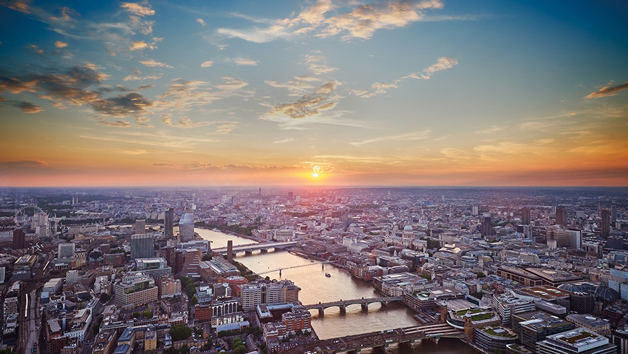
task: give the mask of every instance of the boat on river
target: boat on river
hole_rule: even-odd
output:
[[[331,278],[331,274],[329,273],[325,273],[325,276],[329,278],[330,276]]]

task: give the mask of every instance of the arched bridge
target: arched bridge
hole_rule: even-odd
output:
[[[284,249],[296,245],[297,241],[287,241],[289,242],[265,243],[258,243],[242,245],[234,246],[232,248],[232,253],[242,252],[251,253],[255,251],[266,251],[269,249]],[[228,251],[227,247],[220,248],[213,249],[211,250],[215,253],[226,255]]]
[[[392,302],[398,302],[403,301],[403,297],[380,297],[378,298],[366,298],[346,300],[342,300],[337,301],[314,304],[306,305],[304,307],[309,310],[317,309],[319,311],[319,315],[324,315],[324,310],[331,307],[339,307],[341,313],[346,312],[346,307],[350,305],[356,304],[360,304],[363,310],[368,310],[368,305],[372,303],[381,303],[382,305],[386,305]]]
[[[381,347],[385,348],[403,345],[413,347],[421,343],[422,340],[427,339],[437,342],[442,338],[464,338],[464,332],[456,329],[446,324],[436,324],[417,327],[419,326],[389,330],[385,330],[374,332],[316,341],[286,351],[285,354],[301,354],[308,351],[314,351],[318,348],[326,348],[326,353],[336,353],[359,352],[363,349],[370,348]]]

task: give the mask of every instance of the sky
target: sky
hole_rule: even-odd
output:
[[[0,0],[0,186],[222,186],[226,185],[433,186],[628,186],[628,2],[619,1],[464,1],[460,0],[386,1],[338,0],[281,1],[76,1]]]

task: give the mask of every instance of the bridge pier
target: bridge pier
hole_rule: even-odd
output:
[[[251,250],[245,250],[244,253],[245,251],[245,256],[250,255],[254,254],[253,253],[253,251]]]
[[[438,344],[440,339],[440,337],[433,337],[432,340],[436,343],[434,344]]]
[[[387,343],[385,346],[385,352],[388,353],[398,353],[399,349],[399,344],[397,343]]]
[[[318,311],[319,318],[320,317],[324,317],[324,310],[323,308],[319,308]]]
[[[341,305],[339,306],[340,312],[340,314],[346,314],[346,305]]]
[[[362,305],[361,303],[361,307],[362,311],[368,312],[368,305],[367,303],[363,303]]]
[[[279,277],[280,279],[282,275],[282,271],[280,268],[279,273]]]

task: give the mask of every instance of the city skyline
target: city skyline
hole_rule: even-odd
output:
[[[370,2],[338,1],[186,3],[163,1],[82,3],[82,2],[0,1],[0,125],[0,186],[223,186],[227,185],[432,186],[628,186],[628,81],[627,5],[618,1],[596,2],[488,1],[474,4],[458,1],[392,1]]]

